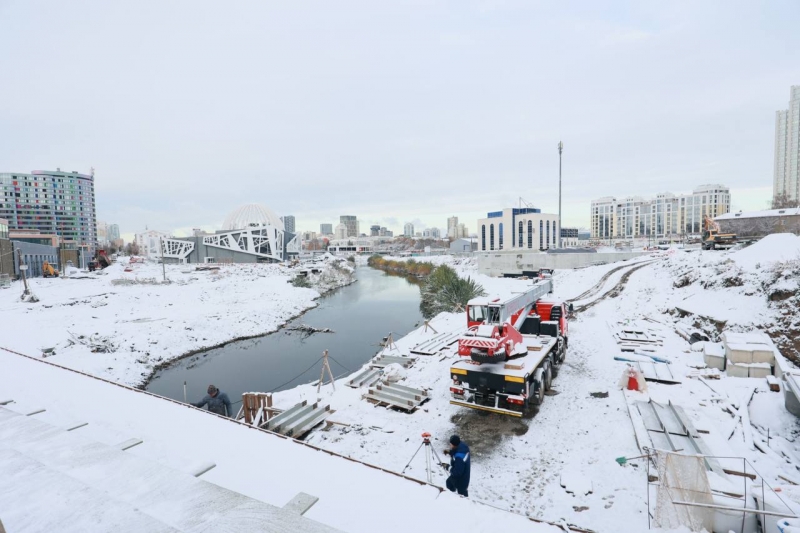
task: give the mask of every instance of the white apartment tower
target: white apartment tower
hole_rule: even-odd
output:
[[[458,238],[457,232],[459,223],[457,215],[447,219],[447,237],[453,239]]]
[[[404,226],[404,236],[407,237],[414,237],[414,225],[411,223],[406,223]]]
[[[773,196],[784,195],[790,200],[800,201],[800,174],[798,170],[800,163],[800,85],[790,87],[789,109],[776,112],[774,163]]]
[[[600,240],[642,238],[667,238],[701,233],[703,229],[703,216],[707,215],[712,218],[728,213],[730,209],[730,193],[727,186],[716,184],[698,186],[691,194],[677,195],[670,193],[661,193],[650,199],[634,196],[619,199],[612,197],[605,197],[591,201],[591,238]]]

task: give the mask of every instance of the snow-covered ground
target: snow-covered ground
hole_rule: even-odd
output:
[[[568,523],[600,532],[641,532],[648,528],[645,462],[636,459],[621,467],[614,459],[641,454],[631,415],[636,401],[670,401],[684,409],[714,454],[746,458],[773,488],[799,479],[800,449],[796,443],[799,422],[784,410],[782,394],[769,391],[765,379],[721,377],[718,381],[696,379],[704,358],[675,329],[696,328],[716,340],[723,329],[738,331],[759,329],[770,333],[779,344],[796,342],[798,294],[800,238],[776,234],[742,250],[712,251],[670,249],[627,262],[554,273],[555,298],[570,300],[583,309],[570,324],[569,351],[554,385],[555,391],[532,418],[515,419],[449,405],[449,366],[457,357],[452,346],[433,356],[421,356],[404,374],[403,385],[429,389],[431,399],[412,415],[372,405],[362,398],[366,390],[346,388],[347,376],[338,381],[335,393],[329,385],[318,396],[315,386],[306,385],[274,395],[276,406],[286,408],[303,399],[326,401],[335,411],[331,428],[314,430],[306,439],[311,444],[395,471],[402,471],[420,444],[422,431],[431,431],[435,448],[440,452],[450,434],[457,433],[472,447],[473,463],[470,497],[500,508],[555,523]],[[312,305],[317,292],[288,285],[289,273],[279,266],[235,266],[219,275],[169,268],[170,285],[113,285],[109,280],[127,276],[118,265],[97,279],[35,280],[40,304],[20,304],[17,290],[0,292],[0,345],[37,356],[44,348],[56,348],[50,360],[128,383],[139,383],[156,362],[233,338],[267,332]],[[621,351],[613,335],[621,324],[645,324],[663,341],[656,353],[670,360],[672,373],[682,383],[671,385],[648,382],[647,393],[622,392],[618,385],[627,363],[613,360]],[[429,257],[434,264],[449,264],[462,276],[472,276],[491,295],[500,297],[524,290],[531,280],[492,278],[478,274],[474,258]],[[93,353],[87,346],[69,343],[70,336],[89,338],[94,334],[120,343],[115,353]],[[430,321],[438,333],[464,329],[465,315],[444,313]],[[420,328],[398,342],[387,354],[408,354],[411,346],[435,334]],[[732,493],[741,488],[744,478],[713,479],[713,486]],[[424,457],[417,456],[405,473],[421,479],[426,478]],[[141,278],[159,276],[160,265],[133,274]],[[434,484],[443,485],[445,472],[435,471]],[[736,422],[744,409],[750,422]]]
[[[570,345],[566,361],[553,385],[559,394],[548,398],[533,419],[513,419],[449,405],[449,366],[457,357],[453,346],[432,357],[421,356],[404,374],[406,386],[430,389],[431,400],[412,415],[374,406],[361,398],[365,391],[343,387],[347,377],[338,382],[336,393],[327,387],[322,395],[337,412],[332,419],[347,425],[312,433],[308,440],[313,444],[400,472],[419,445],[421,431],[432,432],[437,449],[443,448],[449,435],[457,432],[472,448],[474,462],[469,496],[499,507],[553,522],[563,521],[597,531],[646,531],[648,526],[645,463],[640,460],[621,467],[614,459],[640,455],[629,410],[634,401],[670,401],[683,407],[703,434],[714,454],[746,458],[773,487],[787,484],[779,475],[798,480],[800,449],[795,442],[800,425],[783,407],[783,395],[769,391],[765,379],[723,377],[711,385],[692,377],[704,365],[702,353],[694,350],[677,332],[676,327],[704,329],[715,341],[724,327],[740,331],[775,327],[782,310],[768,298],[776,284],[797,295],[797,273],[780,262],[793,257],[794,236],[774,236],[743,250],[687,252],[675,249],[623,263],[556,272],[554,297],[571,300],[599,285],[578,303],[595,303],[570,323]],[[676,385],[649,383],[648,393],[623,393],[617,385],[627,365],[612,358],[621,352],[612,334],[621,325],[644,321],[664,340],[658,354],[671,360],[671,370],[683,383]],[[431,263],[452,265],[461,276],[473,276],[493,297],[521,291],[531,281],[491,278],[478,274],[474,259],[430,257]],[[756,441],[769,435],[773,452],[761,452],[726,409],[734,411],[755,388],[748,412]],[[286,407],[302,399],[317,399],[316,387],[305,386],[277,394],[277,405]],[[438,332],[464,329],[464,314],[441,314],[431,322]],[[434,334],[421,328],[398,342],[398,349],[387,350],[387,354],[408,354],[411,346]],[[743,478],[730,476],[729,480],[715,480],[715,486],[740,491]],[[417,457],[406,472],[424,479],[426,466]],[[590,493],[567,493],[564,487],[585,486]],[[437,471],[435,483],[444,483],[445,474]]]
[[[313,266],[301,264],[293,268],[275,264],[249,264],[221,265],[219,270],[197,271],[194,265],[165,265],[167,283],[163,282],[162,264],[129,264],[127,257],[99,272],[82,274],[74,270],[69,278],[33,278],[29,283],[39,302],[21,302],[22,282],[15,282],[10,289],[0,290],[0,346],[31,355],[44,354],[50,361],[135,387],[144,384],[156,368],[186,354],[199,351],[238,339],[266,334],[275,330],[292,318],[315,306],[320,293],[352,282],[352,266],[344,260],[328,256],[312,265],[322,271],[309,277],[313,288],[296,287],[289,283],[298,271]]]

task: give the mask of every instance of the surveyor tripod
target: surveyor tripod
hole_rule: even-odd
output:
[[[404,473],[419,452],[424,446],[425,450],[427,481],[432,484],[432,459],[435,458],[439,466],[446,472],[447,468],[440,458],[438,454],[431,445],[431,434],[425,431],[422,435],[423,441],[412,456],[408,463],[404,468],[401,473]]]

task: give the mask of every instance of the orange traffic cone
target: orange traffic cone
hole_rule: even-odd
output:
[[[635,370],[632,367],[629,371],[627,389],[633,391],[638,391],[639,389],[638,382]]]

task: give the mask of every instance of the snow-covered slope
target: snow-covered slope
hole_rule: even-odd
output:
[[[291,318],[316,305],[315,300],[321,292],[351,282],[351,268],[345,261],[329,258],[313,265],[323,271],[312,277],[312,282],[321,285],[320,289],[294,287],[289,282],[296,274],[286,266],[271,264],[224,265],[217,271],[196,271],[194,265],[166,265],[167,283],[163,283],[162,265],[134,263],[126,273],[127,259],[96,273],[84,273],[68,278],[35,278],[29,282],[39,303],[21,302],[22,282],[15,282],[10,289],[0,290],[0,346],[34,355],[43,354],[52,361],[96,375],[131,385],[142,385],[157,367],[188,353],[198,351],[240,338],[261,335],[274,331]]]

